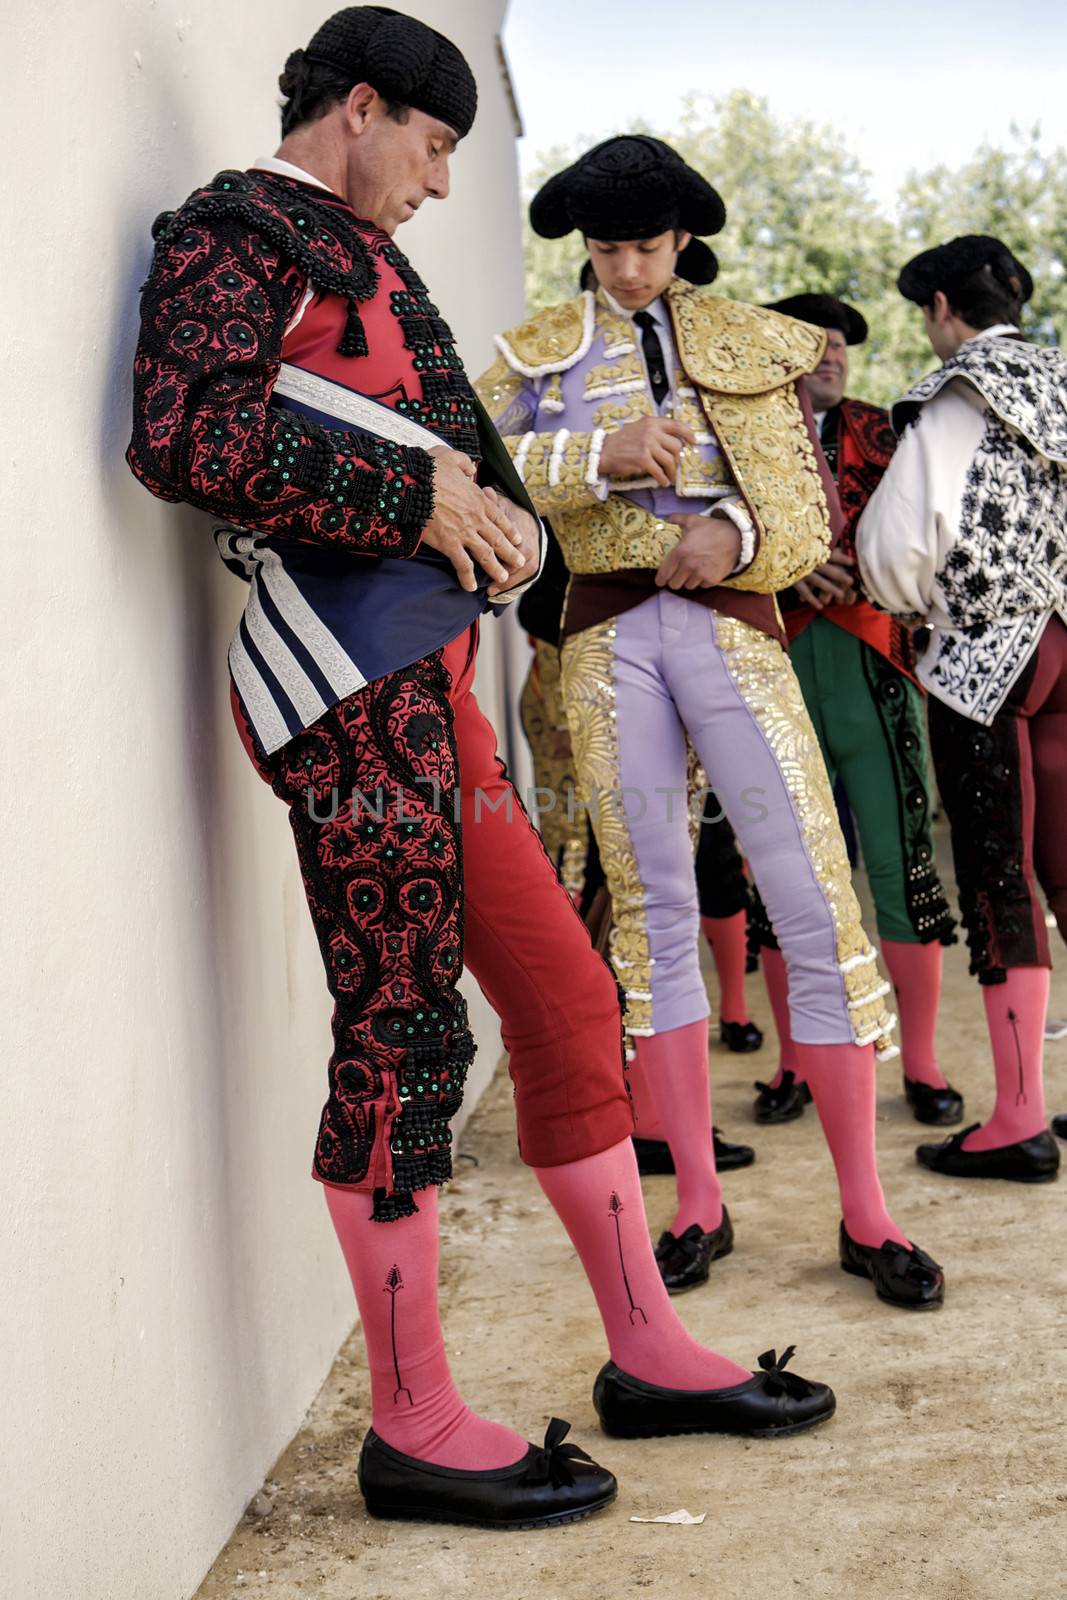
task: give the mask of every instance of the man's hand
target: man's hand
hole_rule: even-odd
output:
[[[674,590],[692,590],[717,586],[732,572],[739,558],[741,546],[741,532],[731,519],[720,514],[705,515],[677,514],[664,519],[681,527],[685,531],[678,543],[665,557],[656,574],[656,585]]]
[[[472,592],[478,588],[474,562],[498,585],[508,585],[517,569],[525,565],[527,556],[522,547],[522,535],[505,514],[497,500],[475,483],[475,464],[466,454],[442,446],[429,451],[436,464],[434,479],[435,509],[422,534],[422,543],[443,553],[451,561],[462,589]]]
[[[833,551],[826,562],[793,586],[801,599],[818,611],[832,603],[853,605],[858,597],[854,559],[841,551]]]
[[[604,439],[599,466],[600,473],[605,477],[623,479],[651,476],[661,486],[668,487],[674,482],[678,459],[684,444],[695,445],[696,437],[689,428],[671,418],[647,416],[608,433]]]
[[[490,488],[486,488],[483,492],[506,516],[514,531],[518,532],[521,540],[520,549],[524,557],[524,565],[515,570],[504,583],[494,582],[489,586],[488,593],[490,598],[517,586],[535,575],[538,569],[540,557],[540,533],[538,521],[527,511],[505,496]]]

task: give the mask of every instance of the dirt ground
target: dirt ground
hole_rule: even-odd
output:
[[[915,1316],[879,1304],[868,1286],[837,1269],[835,1183],[814,1112],[786,1127],[754,1128],[751,1079],[774,1072],[773,1033],[758,1056],[711,1054],[717,1120],[727,1134],[756,1144],[757,1165],[723,1178],[738,1241],[734,1255],[713,1266],[710,1285],[675,1302],[691,1331],[753,1367],[760,1350],[797,1344],[796,1370],[832,1382],[839,1398],[836,1419],[809,1434],[779,1442],[700,1437],[625,1443],[600,1436],[589,1392],[606,1351],[592,1298],[550,1208],[515,1153],[509,1083],[502,1070],[470,1123],[445,1207],[443,1307],[454,1372],[471,1404],[539,1440],[551,1414],[571,1419],[573,1439],[616,1471],[621,1488],[616,1506],[587,1521],[557,1530],[503,1534],[430,1525],[377,1523],[367,1517],[355,1483],[355,1462],[369,1416],[369,1395],[358,1332],[345,1345],[302,1430],[275,1465],[257,1514],[247,1514],[199,1591],[198,1600],[314,1597],[318,1600],[420,1600],[424,1596],[490,1597],[494,1600],[615,1600],[633,1590],[718,1600],[1004,1600],[1057,1600],[1067,1592],[1067,1435],[1064,1424],[1065,1178],[1049,1186],[959,1184],[918,1169],[912,1149],[924,1134],[904,1110],[896,1062],[881,1069],[879,1138],[884,1184],[908,1232],[947,1267],[948,1303],[935,1315]],[[960,945],[947,952],[945,1004],[938,1033],[943,1063],[977,1119],[989,1109],[992,1078],[979,995]],[[1067,1110],[1066,1040],[1048,1046],[1049,1110]],[[670,1222],[671,1181],[649,1178],[644,1195],[654,1229]],[[708,1514],[701,1526],[646,1525],[629,1521],[681,1509]],[[1053,1015],[1067,1016],[1067,966],[1053,979]],[[748,979],[753,1016],[771,1028],[762,984]]]

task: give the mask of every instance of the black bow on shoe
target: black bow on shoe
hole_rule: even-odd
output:
[[[932,1274],[938,1274],[941,1270],[938,1264],[925,1252],[920,1248],[911,1244],[903,1245],[896,1241],[886,1240],[881,1247],[882,1252],[892,1257],[892,1270],[903,1276],[907,1274],[909,1268],[917,1266]]]
[[[551,1418],[547,1428],[543,1446],[531,1459],[523,1481],[532,1485],[543,1485],[549,1483],[556,1489],[575,1484],[575,1480],[569,1464],[572,1460],[590,1461],[588,1454],[575,1445],[562,1443],[570,1430],[570,1422],[557,1418]]]
[[[812,1383],[797,1374],[784,1371],[795,1353],[795,1345],[789,1345],[779,1358],[773,1349],[759,1355],[758,1364],[765,1375],[765,1387],[768,1393],[785,1395],[794,1398],[806,1398],[812,1391]]]

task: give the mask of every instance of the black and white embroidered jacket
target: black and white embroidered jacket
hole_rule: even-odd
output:
[[[902,436],[887,471],[860,520],[856,545],[865,588],[875,602],[894,614],[927,620],[934,631],[917,673],[931,694],[982,725],[991,723],[1035,649],[1050,615],[1057,612],[1067,621],[1067,359],[1060,351],[1025,343],[1013,327],[990,328],[966,341],[954,357],[911,389],[893,408],[893,425]]]

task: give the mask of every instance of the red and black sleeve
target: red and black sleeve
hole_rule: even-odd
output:
[[[425,451],[329,428],[270,404],[285,331],[309,284],[305,270],[240,217],[196,218],[163,236],[142,298],[141,331],[134,367],[134,423],[127,460],[136,477],[159,498],[185,502],[253,531],[345,548],[355,554],[406,557],[414,552],[433,510],[433,460]]]

